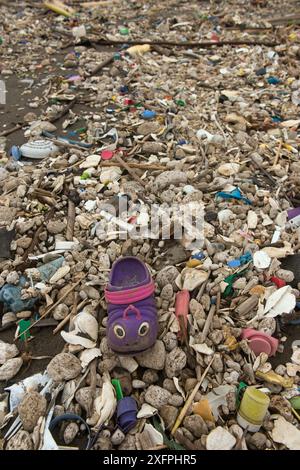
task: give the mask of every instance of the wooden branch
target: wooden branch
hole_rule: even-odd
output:
[[[213,319],[213,317],[216,311],[216,305],[214,304],[212,304],[209,311],[202,333],[201,338],[201,342],[204,343],[209,331],[210,326]]]
[[[111,56],[98,65],[94,67],[90,73],[92,76],[97,74],[103,68],[112,63],[114,59],[114,55]]]
[[[17,124],[15,127],[8,129],[0,133],[0,137],[3,137],[9,135],[14,132],[22,128],[22,124]]]
[[[264,41],[256,40],[258,41],[236,40],[227,40],[216,42],[209,41],[199,42],[190,42],[164,41],[165,40],[157,41],[150,41],[142,39],[136,40],[109,40],[104,38],[93,41],[97,44],[106,45],[120,45],[124,44],[133,45],[139,45],[144,44],[153,45],[170,46],[187,48],[196,47],[203,48],[218,47],[222,47],[228,45],[237,45],[235,46],[247,45],[251,46],[262,45],[269,47],[273,47],[279,44],[271,41]]]
[[[71,241],[73,241],[74,230],[75,220],[75,215],[76,215],[75,211],[75,207],[76,207],[74,203],[71,199],[69,199],[68,204],[68,212],[67,221],[66,236],[66,240]]]
[[[114,157],[121,166],[128,171],[128,172],[136,182],[145,187],[145,183],[144,182],[134,171],[130,166],[125,163],[123,159],[117,154]]]
[[[171,432],[171,435],[174,435],[184,418],[187,412],[193,401],[195,396],[199,389],[211,366],[212,363],[215,358],[214,354],[207,367],[200,378],[190,395],[176,420]]]

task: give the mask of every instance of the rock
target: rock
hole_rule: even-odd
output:
[[[33,238],[24,236],[24,237],[19,238],[16,242],[17,246],[24,249],[27,249],[30,245],[32,241],[32,239]]]
[[[16,315],[18,319],[23,319],[30,318],[32,316],[32,312],[30,311],[20,311],[22,312],[18,312]]]
[[[180,348],[176,346],[171,352],[167,354],[165,367],[165,371],[166,375],[170,378],[178,376],[182,369],[185,367],[187,359],[185,352]]]
[[[66,304],[62,303],[58,305],[57,305],[54,310],[53,313],[53,318],[58,321],[60,321],[67,317],[67,316],[69,313],[69,308]]]
[[[13,359],[8,359],[0,368],[0,381],[4,381],[12,379],[19,371],[23,363],[23,362],[22,358],[11,358]]]
[[[267,437],[262,433],[261,432],[257,432],[252,435],[249,436],[247,440],[247,444],[249,445],[250,449],[256,450],[257,449],[261,450],[265,448],[266,446]]]
[[[160,127],[158,123],[156,122],[146,122],[137,127],[137,134],[142,135],[154,134],[157,133]]]
[[[9,284],[17,285],[19,281],[19,276],[17,272],[16,271],[12,271],[7,275],[6,282]]]
[[[27,431],[31,432],[36,425],[40,416],[44,416],[46,412],[47,406],[47,402],[44,396],[35,391],[30,391],[25,394],[21,402],[18,407],[18,412],[24,428]]]
[[[53,358],[50,362],[47,367],[47,371],[49,375],[54,381],[59,382],[66,380],[70,380],[78,376],[81,371],[81,363],[77,357],[70,353],[60,353]]]
[[[16,345],[14,344],[7,343],[1,340],[0,341],[0,365],[6,364],[5,363],[6,361],[13,358],[19,354],[19,351]]]
[[[124,441],[121,444],[118,449],[121,450],[136,450],[136,438],[134,435],[128,434],[125,437]]]
[[[29,433],[27,431],[21,430],[20,429],[8,442],[6,448],[6,450],[12,451],[13,450],[19,450],[17,451],[24,450],[33,450],[33,443]]]
[[[12,312],[6,312],[2,317],[2,326],[6,326],[4,325],[14,322],[16,322],[17,318],[16,314]]]
[[[173,288],[171,284],[168,284],[164,286],[161,292],[161,298],[168,301],[171,301],[173,296]]]
[[[158,373],[154,370],[151,370],[149,369],[144,372],[142,379],[146,384],[150,385],[156,383],[159,379]]]
[[[192,415],[185,417],[185,418],[183,422],[184,427],[190,431],[196,438],[200,438],[203,434],[208,434],[208,429],[206,424],[204,420],[201,416],[197,415]]]
[[[158,409],[160,409],[162,406],[167,404],[171,397],[171,393],[159,386],[153,385],[151,385],[147,390],[145,394],[145,401],[154,407]]]
[[[157,370],[161,370],[164,368],[166,353],[164,344],[161,340],[157,340],[153,347],[135,357],[138,363],[142,367]]]
[[[100,298],[100,293],[97,289],[92,286],[85,286],[83,290],[87,294],[88,298],[95,300],[99,300]]]
[[[146,387],[147,385],[144,381],[138,380],[133,380],[132,383],[132,387],[135,389],[142,389]]]
[[[174,185],[176,186],[180,184],[185,184],[187,181],[187,176],[185,172],[174,170],[170,171],[166,171],[161,173],[156,179],[154,183],[154,190],[161,190],[167,187],[167,186]]]
[[[48,232],[51,234],[57,234],[61,233],[65,230],[66,226],[66,223],[62,221],[55,221],[51,220],[53,221],[48,222],[46,227]]]
[[[174,425],[178,414],[178,410],[176,407],[169,405],[163,405],[161,408],[159,413],[164,422],[165,426],[166,426],[166,430],[171,430],[173,426]]]
[[[100,162],[101,158],[100,155],[93,154],[88,156],[83,163],[80,164],[80,168],[84,169],[88,169],[94,167],[94,168],[98,166]]]
[[[176,334],[171,332],[169,332],[164,335],[163,340],[166,350],[169,352],[176,348],[178,343]]]
[[[79,431],[79,427],[77,423],[73,422],[69,422],[65,429],[63,436],[65,444],[68,445],[72,443]]]
[[[166,267],[159,271],[156,277],[156,281],[161,288],[168,284],[172,284],[173,287],[176,287],[175,280],[179,274],[179,272],[175,266],[166,266]]]
[[[235,446],[236,442],[236,438],[225,429],[220,426],[217,427],[211,431],[207,437],[206,444],[206,449],[209,450],[230,450]]]
[[[164,148],[163,144],[158,142],[145,142],[142,147],[142,152],[148,155],[151,154],[155,154],[161,152],[163,152]]]
[[[179,407],[183,405],[184,401],[183,397],[181,395],[177,394],[173,394],[168,403],[178,408]]]

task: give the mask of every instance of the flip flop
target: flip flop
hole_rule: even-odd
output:
[[[105,296],[108,306],[108,313],[107,334],[109,347],[115,352],[124,355],[134,355],[142,352],[150,348],[156,341],[158,329],[157,310],[155,304],[154,292],[155,286],[150,274],[146,266],[142,261],[135,257],[128,256],[118,259],[113,265],[111,270],[109,283],[105,291]]]

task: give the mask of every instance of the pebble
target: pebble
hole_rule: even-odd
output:
[[[187,359],[185,352],[180,348],[176,346],[171,352],[167,354],[166,358],[165,371],[166,375],[170,378],[178,376],[183,368],[185,367]]]
[[[49,375],[54,381],[58,382],[66,380],[70,380],[78,376],[81,371],[81,364],[79,360],[75,355],[68,353],[60,353],[55,356],[50,362],[47,367],[47,371]]]
[[[165,347],[163,341],[157,340],[153,347],[146,351],[136,356],[136,359],[139,365],[139,366],[155,370],[161,370],[164,368],[166,355]]]
[[[169,401],[171,397],[172,396],[170,392],[159,386],[155,385],[150,385],[146,391],[145,396],[145,401],[154,407],[158,409],[159,409],[164,405],[168,404]]]
[[[184,427],[190,431],[196,438],[200,438],[203,434],[208,434],[208,429],[206,424],[204,420],[201,416],[197,415],[192,415],[185,417],[185,418],[183,422]]]

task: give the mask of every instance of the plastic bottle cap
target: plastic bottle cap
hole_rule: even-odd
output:
[[[156,112],[155,111],[147,110],[146,110],[141,113],[141,117],[144,119],[151,119],[155,117],[156,116]]]
[[[131,397],[125,397],[117,402],[117,418],[118,424],[124,433],[126,433],[136,425],[137,419],[137,404],[135,400]]]
[[[256,356],[260,356],[258,355],[263,352],[267,354],[268,356],[270,355],[272,350],[271,346],[267,340],[258,336],[259,337],[255,336],[249,341],[249,346]]]

